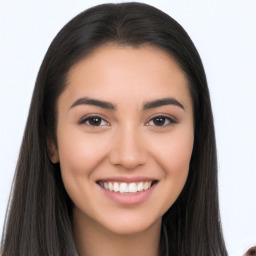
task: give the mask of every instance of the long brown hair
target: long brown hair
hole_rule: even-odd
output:
[[[170,255],[193,255],[200,256],[227,255],[221,228],[218,199],[216,146],[212,113],[210,100],[205,73],[200,57],[192,41],[182,27],[171,17],[159,10],[149,5],[138,3],[125,3],[121,4],[105,4],[88,9],[77,16],[62,28],[49,47],[39,71],[34,90],[17,166],[1,244],[2,255],[77,255],[72,234],[72,203],[65,190],[61,177],[59,164],[52,164],[48,156],[48,149],[47,144],[49,140],[56,140],[56,101],[66,85],[66,76],[71,67],[98,47],[108,42],[135,47],[145,43],[161,48],[174,57],[186,76],[189,83],[189,87],[194,106],[195,138],[188,179],[182,192],[176,201],[163,217],[163,221],[169,238]]]

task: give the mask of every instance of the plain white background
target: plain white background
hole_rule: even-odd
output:
[[[231,0],[207,0],[195,1],[175,0],[149,1],[141,1],[155,6],[169,14],[179,22],[189,34],[197,47],[203,61],[208,79],[215,121],[219,163],[219,176],[220,206],[224,235],[228,251],[231,256],[241,256],[249,246],[256,245],[256,142],[256,76],[256,0],[250,0],[237,1]],[[39,67],[46,51],[50,43],[58,31],[74,16],[87,8],[108,1],[57,0],[53,1],[49,0],[39,1],[0,0],[0,230],[2,230],[7,202],[27,115],[34,84]],[[125,2],[123,1],[110,1],[114,2]]]

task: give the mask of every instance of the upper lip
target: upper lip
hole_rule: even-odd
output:
[[[143,182],[152,181],[156,181],[157,179],[151,177],[141,176],[112,176],[114,177],[110,177],[99,179],[98,178],[97,182],[124,182],[128,183],[135,182]]]

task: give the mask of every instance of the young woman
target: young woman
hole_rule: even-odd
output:
[[[138,3],[100,5],[85,11],[70,21],[58,34],[48,49],[37,78],[19,158],[1,248],[2,255],[112,255],[145,255],[149,256],[176,255],[227,255],[222,235],[218,200],[216,147],[211,106],[205,73],[198,53],[190,38],[180,25],[169,16],[153,7]]]

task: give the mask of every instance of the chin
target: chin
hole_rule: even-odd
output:
[[[145,218],[145,216],[138,218],[138,216],[133,217],[131,216],[125,216],[127,217],[117,218],[113,219],[107,223],[106,224],[102,223],[102,226],[104,226],[104,228],[112,233],[119,235],[133,235],[145,232],[149,230],[151,228],[155,226],[161,226],[161,219],[163,218],[155,219],[149,219]]]

